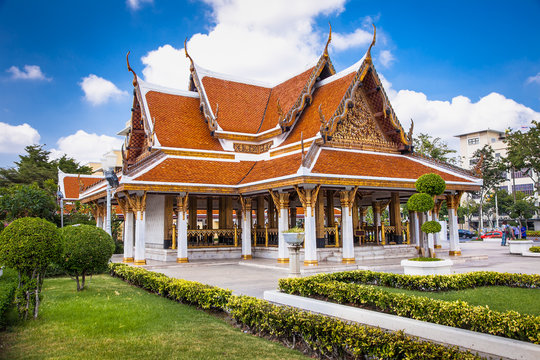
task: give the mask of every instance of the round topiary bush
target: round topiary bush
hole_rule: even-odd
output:
[[[94,226],[88,225],[74,225],[63,228],[64,242],[61,260],[59,264],[66,272],[76,280],[78,292],[85,288],[85,276],[101,272],[106,269],[108,263],[115,249],[115,245],[111,236],[103,230]],[[80,276],[82,281],[78,280]]]
[[[430,174],[425,174],[418,178],[414,185],[419,193],[424,193],[428,194],[432,196],[442,194],[446,188],[446,184],[440,175],[432,173],[428,173]]]
[[[439,233],[441,230],[441,226],[439,222],[435,221],[428,221],[424,223],[423,223],[421,227],[421,230],[426,233]]]
[[[15,299],[16,306],[21,316],[26,319],[29,312],[33,310],[33,316],[37,317],[39,309],[40,295],[45,270],[50,263],[58,259],[62,244],[62,236],[60,230],[53,224],[41,218],[34,218],[26,217],[15,220],[0,233],[0,263],[17,271],[20,279]]]
[[[418,194],[414,194],[408,199],[407,204],[408,209],[412,211],[421,212],[425,212],[430,210],[434,207],[434,202],[433,198],[429,195],[425,193],[420,193]]]

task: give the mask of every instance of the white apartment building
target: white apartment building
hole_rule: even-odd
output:
[[[506,132],[491,129],[489,129],[457,135],[454,136],[460,139],[459,154],[462,168],[467,169],[472,169],[477,164],[473,158],[475,151],[482,148],[486,145],[490,145],[493,149],[497,158],[505,157],[507,153],[507,147],[503,140]],[[509,194],[515,191],[520,191],[530,196],[534,196],[538,206],[539,202],[539,196],[534,191],[534,185],[533,181],[526,172],[527,169],[516,169],[513,174],[509,171],[506,175],[507,180],[500,184],[498,188],[506,190]],[[529,224],[534,226],[534,230],[540,230],[540,218],[538,213]],[[506,219],[502,215],[499,219]]]

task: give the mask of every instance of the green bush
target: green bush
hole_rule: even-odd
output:
[[[340,359],[344,358],[377,359],[477,359],[480,358],[468,352],[461,352],[455,347],[447,347],[409,337],[402,332],[388,332],[383,330],[354,323],[348,323],[334,318],[312,313],[289,307],[272,305],[267,301],[245,296],[232,296],[227,304],[228,310],[233,319],[256,334],[267,335],[280,340],[289,344],[305,343],[321,358]]]
[[[321,281],[315,277],[310,278],[290,279],[280,279],[279,284],[280,290],[290,294],[322,298],[342,304],[350,304],[414,319],[449,326],[540,344],[540,316],[524,315],[514,311],[508,311],[503,313],[491,310],[486,306],[473,306],[461,301],[446,301],[397,293],[390,293],[374,287],[336,281]]]
[[[419,194],[414,194],[408,199],[407,204],[407,208],[411,211],[421,212],[425,212],[430,210],[434,207],[434,202],[433,197],[429,195],[424,193],[417,193]]]
[[[425,174],[419,177],[415,183],[415,187],[419,193],[425,193],[433,196],[442,194],[446,188],[446,184],[440,175],[432,173],[428,173],[430,174]]]
[[[526,236],[529,237],[540,237],[540,231],[526,231]]]
[[[74,225],[63,228],[63,234],[64,238],[62,254],[59,264],[71,277],[75,278],[77,285],[77,291],[84,289],[86,275],[96,274],[105,270],[115,248],[115,244],[110,235],[102,229],[89,225]],[[81,281],[78,280],[81,276]]]
[[[428,222],[424,222],[421,227],[421,230],[426,233],[439,233],[441,230],[441,226],[439,222],[435,221],[426,221]]]
[[[441,261],[443,260],[438,258],[424,257],[419,257],[415,258],[411,258],[407,260],[414,261],[419,261],[423,262],[428,261],[426,262],[435,261]]]
[[[3,268],[3,274],[0,278],[0,329],[5,326],[5,316],[7,312],[13,304],[14,297],[17,286],[18,280],[17,272],[13,270],[8,268]]]
[[[110,263],[109,268],[113,276],[117,276],[132,284],[173,300],[207,309],[221,310],[229,313],[237,323],[260,335],[271,335],[286,343],[296,343],[307,344],[315,353],[341,358],[345,355],[356,358],[398,358],[447,359],[478,359],[478,357],[468,352],[460,352],[457,348],[447,347],[409,337],[401,332],[390,332],[357,324],[351,324],[329,317],[315,314],[284,306],[275,306],[266,301],[244,296],[233,296],[231,291],[191,281],[169,278],[162,274],[122,264]]]
[[[34,319],[38,316],[41,289],[46,268],[52,262],[58,260],[62,243],[62,236],[59,229],[53,224],[43,219],[37,218],[21,218],[12,222],[0,235],[0,263],[17,271],[20,278],[15,300],[20,316],[26,319],[29,311],[33,310]]]
[[[179,302],[193,305],[205,309],[224,309],[225,305],[232,293],[230,290],[226,290],[192,281],[170,278],[160,273],[151,272],[145,269],[132,267],[124,264],[109,263],[109,269],[112,275],[121,278],[129,283],[145,289],[152,292]]]
[[[533,246],[529,248],[529,251],[532,252],[536,253],[540,253],[540,246]]]

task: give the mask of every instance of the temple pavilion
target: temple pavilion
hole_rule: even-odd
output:
[[[202,68],[185,52],[191,62],[189,91],[161,87],[142,81],[128,64],[128,68],[133,74],[133,103],[130,122],[124,131],[123,164],[113,201],[121,208],[124,215],[124,261],[142,265],[149,259],[184,262],[196,259],[265,257],[288,263],[288,250],[281,232],[295,226],[304,227],[305,237],[302,255],[305,265],[317,265],[320,260],[350,263],[362,260],[362,250],[381,251],[382,256],[415,254],[420,237],[419,224],[432,216],[436,220],[441,203],[446,200],[449,211],[450,253],[459,256],[456,209],[462,192],[479,190],[482,181],[468,171],[415,154],[412,145],[413,126],[406,132],[395,114],[372,61],[371,52],[375,36],[363,59],[337,74],[328,53],[331,31],[326,46],[317,61],[296,75],[278,84],[268,84],[213,72]],[[431,214],[401,214],[400,208],[415,191],[414,184],[417,178],[426,173],[440,174],[448,184],[445,193],[437,198],[435,211]],[[106,182],[91,179],[82,184],[79,176],[79,201],[93,204],[99,227],[103,223]],[[388,211],[389,222],[382,221],[382,213]],[[432,248],[445,239],[432,239]],[[74,181],[66,174],[61,181]]]

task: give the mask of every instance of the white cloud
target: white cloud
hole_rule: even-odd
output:
[[[532,83],[536,83],[540,84],[540,72],[533,76],[529,77],[526,82],[528,84]]]
[[[23,153],[25,147],[29,145],[38,144],[40,139],[40,135],[36,129],[25,123],[25,124],[13,126],[6,123],[0,122],[0,153],[5,154],[16,154]]]
[[[125,91],[122,91],[116,87],[117,86],[110,81],[100,77],[90,73],[90,75],[82,79],[82,82],[78,84],[80,85],[85,94],[85,99],[93,105],[100,105],[105,103],[112,99],[118,99],[129,94]]]
[[[215,71],[274,83],[294,73],[301,71],[318,58],[323,49],[327,34],[314,29],[315,18],[320,15],[338,14],[344,10],[345,0],[301,0],[297,1],[283,0],[264,1],[242,0],[233,1],[217,0],[205,0],[212,8],[211,19],[215,25],[207,34],[194,34],[188,42],[189,53],[198,65]],[[176,49],[168,44],[150,52],[141,59],[145,66],[142,72],[146,81],[177,88],[187,88],[189,75],[189,63],[184,54],[184,49]]]
[[[498,93],[491,93],[474,102],[467,97],[460,95],[456,96],[450,101],[431,100],[423,93],[410,90],[396,90],[392,88],[392,84],[381,76],[381,81],[400,120],[406,131],[409,126],[411,117],[414,121],[414,134],[427,133],[434,137],[439,137],[457,150],[458,140],[452,136],[470,132],[484,130],[488,128],[503,131],[510,127],[516,129],[530,124],[531,120],[540,120],[540,113]]]
[[[331,44],[332,48],[338,51],[342,51],[350,48],[361,47],[359,46],[366,47],[371,43],[373,36],[372,32],[367,31],[359,28],[352,33],[348,34],[344,34],[336,33],[332,34],[332,40]]]
[[[84,163],[99,161],[104,154],[109,151],[114,149],[116,150],[121,148],[123,140],[117,137],[113,137],[105,135],[98,135],[94,133],[90,134],[82,130],[78,130],[76,133],[65,137],[61,137],[57,142],[57,148],[51,150],[51,159],[59,158],[65,154],[69,157],[73,158],[79,162]]]
[[[379,57],[378,59],[380,62],[384,67],[388,67],[395,61],[395,57],[394,56],[391,52],[390,50],[382,50],[379,55]]]
[[[46,77],[41,70],[40,66],[34,65],[24,65],[23,70],[16,66],[12,66],[6,71],[11,73],[11,78],[17,80],[21,79],[22,80],[40,80],[49,81],[52,79]]]
[[[143,3],[153,3],[153,0],[126,0],[126,4],[129,8],[133,10],[137,10],[141,7]]]

